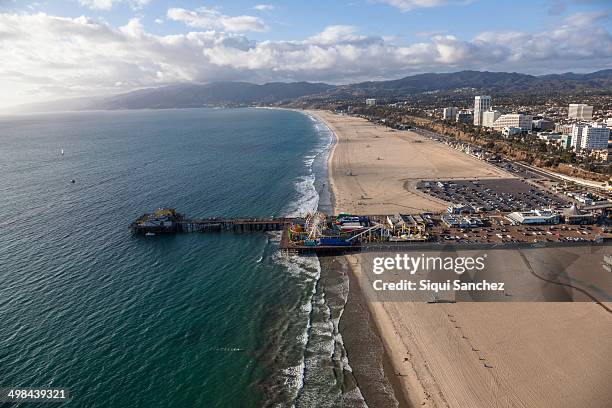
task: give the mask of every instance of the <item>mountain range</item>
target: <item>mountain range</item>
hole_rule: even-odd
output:
[[[261,85],[245,82],[218,82],[207,84],[181,84],[143,89],[106,97],[83,98],[47,103],[32,104],[24,107],[26,111],[101,109],[105,110],[120,109],[143,109],[188,108],[208,106],[241,106],[257,104],[279,104],[291,102],[298,99],[315,100],[336,100],[368,97],[383,98],[396,98],[430,92],[450,92],[460,90],[470,90],[481,93],[550,93],[565,94],[579,92],[612,94],[612,68],[586,74],[567,73],[536,76],[518,73],[470,71],[463,71],[452,73],[429,73],[410,76],[396,80],[372,81],[343,85],[332,85],[323,83],[295,82],[290,83],[276,82]]]
[[[427,92],[442,91],[452,91],[464,89],[472,89],[490,93],[501,92],[505,93],[522,92],[540,92],[544,90],[552,92],[565,93],[579,91],[612,91],[612,68],[587,74],[577,74],[571,73],[536,76],[518,73],[470,71],[463,71],[452,73],[429,73],[410,76],[395,80],[365,82],[336,87],[328,92],[331,96],[338,95],[351,96],[398,97]]]

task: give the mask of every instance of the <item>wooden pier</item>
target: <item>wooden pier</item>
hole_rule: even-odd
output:
[[[336,255],[358,251],[387,251],[438,250],[446,248],[479,250],[557,247],[589,245],[611,245],[612,235],[604,226],[582,230],[573,225],[537,226],[538,229],[547,230],[547,234],[539,239],[532,239],[537,233],[525,232],[529,226],[494,225],[478,228],[482,232],[471,237],[459,238],[459,234],[469,234],[461,228],[447,227],[437,221],[438,225],[429,227],[428,234],[420,239],[395,240],[385,239],[381,232],[380,237],[370,237],[366,240],[354,239],[382,226],[386,216],[366,216],[369,220],[378,219],[378,223],[367,226],[365,230],[347,239],[336,243],[333,236],[320,230],[315,238],[304,238],[291,241],[290,225],[311,225],[301,231],[307,233],[312,226],[317,227],[321,221],[326,224],[334,221],[334,217],[323,214],[318,218],[309,215],[304,218],[278,217],[264,218],[200,218],[188,219],[173,209],[161,208],[152,213],[145,214],[129,225],[134,234],[147,235],[184,233],[232,232],[236,233],[282,231],[279,249],[285,253],[328,255]],[[497,231],[502,231],[502,226],[505,231],[503,236]],[[483,234],[487,237],[485,241]]]
[[[281,231],[293,221],[293,218],[277,217],[279,218],[254,218],[250,219],[242,218],[233,219],[219,218],[193,219],[177,221],[178,232],[205,232],[224,231],[241,232],[264,231]]]
[[[172,209],[159,209],[152,213],[143,215],[130,225],[132,232],[136,234],[164,234],[198,232],[219,232],[223,231],[240,232],[263,231],[281,231],[292,222],[294,218],[281,217],[265,218],[205,218],[187,219],[181,214]]]

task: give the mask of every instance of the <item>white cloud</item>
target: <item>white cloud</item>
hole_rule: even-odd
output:
[[[260,4],[256,5],[252,8],[258,11],[269,11],[274,10],[275,7],[273,5],[269,4]]]
[[[122,0],[79,0],[79,2],[82,6],[87,7],[91,9],[98,10],[110,10],[113,6],[115,4],[121,1]]]
[[[314,44],[327,45],[343,43],[355,43],[361,41],[368,40],[368,37],[356,35],[358,28],[353,26],[343,25],[333,25],[325,28],[322,32],[310,37],[307,41]]]
[[[205,82],[224,80],[240,80],[257,82],[303,80],[342,83],[381,78],[396,78],[414,73],[471,69],[543,73],[575,70],[590,71],[612,67],[612,37],[607,29],[607,15],[603,13],[576,14],[561,21],[552,30],[529,33],[514,31],[481,33],[469,40],[462,40],[450,34],[434,35],[409,44],[374,36],[361,35],[354,26],[330,26],[317,34],[299,41],[254,41],[243,35],[230,32],[227,22],[219,25],[210,23],[202,24],[205,29],[173,35],[155,35],[147,31],[139,19],[133,19],[124,26],[116,28],[104,22],[85,17],[71,18],[51,16],[43,13],[29,14],[0,14],[0,87],[3,91],[0,106],[39,100],[110,93],[186,81]]]
[[[448,0],[377,0],[378,2],[386,4],[395,7],[404,12],[419,8],[425,8],[436,7],[444,5],[448,3]]]
[[[79,0],[79,3],[83,6],[89,8],[93,10],[102,10],[107,11],[112,9],[116,5],[122,2],[124,0]],[[152,0],[127,0],[129,6],[134,10],[140,10],[146,7]]]
[[[167,11],[167,17],[172,20],[176,21],[180,21],[191,27],[206,29],[218,29],[230,32],[262,32],[268,29],[264,22],[258,17],[245,15],[241,16],[229,16],[221,14],[219,11],[201,6],[197,11],[192,11],[180,8],[172,8]]]
[[[164,20],[159,18],[157,18],[153,21],[157,24],[163,24],[164,22]]]
[[[577,13],[567,17],[550,31],[532,33],[516,32],[482,32],[473,40],[477,44],[496,44],[503,52],[507,62],[538,64],[545,60],[555,65],[578,64],[585,64],[585,66],[598,60],[607,61],[606,67],[611,67],[612,49],[612,37],[604,26],[611,12],[592,12],[588,13]]]

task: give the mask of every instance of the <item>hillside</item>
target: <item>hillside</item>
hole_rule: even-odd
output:
[[[259,85],[246,82],[219,82],[208,84],[182,84],[137,90],[130,92],[106,97],[86,98],[49,102],[24,106],[22,110],[33,111],[44,111],[98,109],[108,110],[117,109],[145,109],[188,108],[208,106],[246,106],[256,104],[277,104],[290,102],[297,99],[318,100],[336,100],[368,97],[395,98],[430,92],[452,92],[457,90],[482,93],[496,93],[528,95],[545,92],[558,94],[583,93],[612,94],[612,68],[587,74],[578,74],[570,73],[536,76],[518,73],[467,71],[451,73],[429,73],[410,76],[394,80],[365,82],[343,85],[331,85],[323,83],[296,82],[290,83],[275,82]]]

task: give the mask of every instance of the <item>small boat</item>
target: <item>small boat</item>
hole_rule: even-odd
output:
[[[61,154],[63,157],[64,153],[64,149],[61,149]]]
[[[71,179],[70,183],[71,182],[73,184],[77,181],[75,179]]]
[[[147,236],[155,236],[156,234],[152,232],[148,232],[144,235]]]

